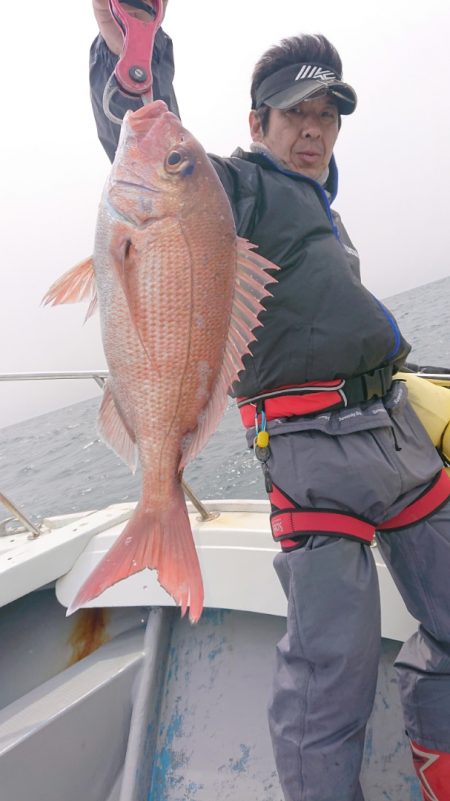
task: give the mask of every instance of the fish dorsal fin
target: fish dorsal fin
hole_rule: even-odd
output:
[[[137,464],[137,454],[136,439],[134,433],[121,413],[115,400],[108,380],[104,388],[104,392],[102,402],[99,411],[97,424],[98,432],[102,438],[130,468],[133,474],[135,473]]]
[[[266,285],[277,282],[267,271],[277,271],[279,267],[253,251],[256,246],[244,239],[237,238],[237,273],[230,325],[221,369],[207,405],[201,412],[196,429],[185,436],[182,448],[183,452],[180,467],[185,467],[202,449],[217,426],[226,408],[228,390],[237,377],[243,366],[242,361],[245,354],[250,353],[249,345],[255,338],[254,329],[260,325],[258,315],[264,308],[261,301],[271,294]]]
[[[43,305],[55,305],[78,302],[86,300],[90,300],[90,304],[86,316],[86,320],[94,312],[97,305],[97,298],[94,267],[92,256],[69,270],[53,283],[42,300]]]

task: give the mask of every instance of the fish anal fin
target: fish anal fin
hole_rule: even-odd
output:
[[[228,391],[243,366],[242,359],[250,351],[248,346],[255,338],[254,329],[261,325],[257,315],[264,310],[261,300],[271,295],[266,285],[276,282],[276,278],[269,274],[268,270],[277,271],[280,267],[254,252],[255,246],[246,240],[238,237],[237,242],[237,267],[235,288],[230,325],[221,369],[207,405],[201,413],[195,430],[187,434],[183,443],[180,467],[184,468],[202,449],[216,428],[226,408]]]
[[[78,302],[86,300],[90,300],[90,305],[86,318],[92,314],[96,306],[96,290],[95,275],[92,258],[89,258],[73,267],[53,283],[45,295],[42,301],[44,305],[55,305]]]
[[[135,436],[118,407],[115,400],[108,381],[107,381],[104,389],[102,402],[99,411],[97,426],[99,434],[102,438],[130,468],[133,473],[135,473],[137,462],[137,449]]]
[[[112,585],[146,568],[158,570],[158,581],[180,606],[183,616],[189,605],[189,617],[192,623],[200,618],[203,607],[203,587],[199,563],[181,486],[177,483],[174,496],[162,512],[153,511],[138,506],[118,539],[87,579],[68,608],[67,614],[70,614],[102,593]]]

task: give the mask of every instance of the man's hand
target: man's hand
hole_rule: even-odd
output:
[[[121,53],[123,44],[123,36],[114,19],[111,14],[109,6],[109,0],[93,0],[93,8],[100,32],[108,47],[114,54],[118,55]],[[152,19],[151,10],[148,14],[143,10],[134,8],[126,3],[122,3],[124,8],[130,16],[146,21]],[[163,18],[167,7],[168,0],[162,0],[163,4]],[[151,8],[153,5],[151,0],[143,0]]]

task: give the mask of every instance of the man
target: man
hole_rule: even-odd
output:
[[[376,571],[366,533],[387,524],[395,530],[377,533],[380,548],[410,612],[421,622],[420,630],[402,648],[397,663],[406,726],[425,800],[450,800],[450,581],[450,512],[447,487],[441,481],[442,462],[408,402],[405,386],[391,377],[410,351],[391,314],[360,283],[357,254],[340,220],[330,206],[336,194],[337,174],[333,151],[343,117],[356,109],[356,93],[341,79],[342,65],[336,49],[322,36],[291,37],[266,52],[255,67],[251,88],[250,151],[236,150],[231,158],[211,157],[232,206],[237,232],[257,245],[260,253],[280,266],[272,297],[266,300],[257,335],[233,393],[238,398],[250,445],[261,428],[256,450],[262,462],[273,511],[271,529],[283,548],[274,563],[288,601],[287,632],[279,644],[269,720],[278,773],[286,801],[364,801],[359,781],[365,729],[374,699],[380,643],[380,608]],[[91,50],[91,86],[98,133],[111,158],[120,129],[106,121],[101,106],[102,89],[114,66],[114,57],[101,36]],[[177,112],[171,85],[173,71],[170,44],[165,38],[167,59],[154,59],[155,84],[165,85],[169,106]],[[118,98],[124,112],[130,101]]]

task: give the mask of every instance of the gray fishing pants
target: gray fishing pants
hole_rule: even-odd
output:
[[[287,632],[278,645],[272,697],[269,708],[269,722],[278,773],[286,801],[364,801],[359,781],[366,725],[374,701],[380,646],[380,603],[376,569],[370,547],[345,538],[312,535],[301,549],[275,556],[275,568],[288,599]],[[270,471],[274,483],[301,506],[353,512],[381,524],[419,496],[442,467],[441,461],[408,402],[403,388],[397,391],[391,409],[379,402],[359,411],[353,421],[347,413],[322,415],[322,430],[317,430],[318,420],[294,432],[292,423],[277,421],[272,425]],[[450,752],[450,503],[429,518],[405,531],[378,534],[379,548],[410,613],[421,622],[417,633],[402,647],[396,663],[408,737],[427,747]]]

